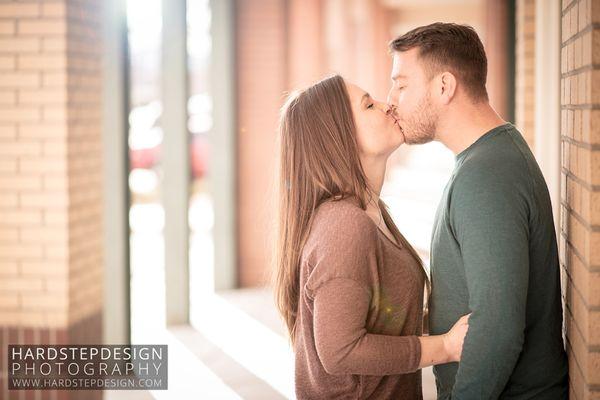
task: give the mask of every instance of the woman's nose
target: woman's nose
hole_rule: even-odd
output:
[[[394,103],[393,98],[393,94],[394,90],[393,88],[389,90],[387,97],[387,99],[386,99],[388,104],[392,104]]]

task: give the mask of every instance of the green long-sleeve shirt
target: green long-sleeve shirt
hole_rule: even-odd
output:
[[[512,124],[506,123],[489,131],[457,156],[454,172],[446,187],[436,214],[433,231],[431,255],[432,293],[429,319],[431,335],[446,333],[461,316],[472,312],[460,362],[434,366],[439,399],[463,400],[504,399],[568,399],[568,366],[562,338],[562,309],[559,264],[550,198],[546,184],[534,157],[520,134]]]

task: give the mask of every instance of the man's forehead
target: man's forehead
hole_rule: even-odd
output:
[[[393,80],[400,79],[405,79],[407,76],[407,72],[416,65],[416,58],[418,55],[418,49],[414,48],[407,51],[399,52],[395,52],[393,56],[393,63],[391,77]]]

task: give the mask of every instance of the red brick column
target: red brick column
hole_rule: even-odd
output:
[[[237,188],[238,208],[239,286],[255,286],[263,283],[267,280],[270,246],[274,214],[273,186],[275,163],[275,141],[278,116],[278,105],[283,102],[287,79],[286,44],[288,35],[287,31],[286,2],[282,0],[266,0],[262,1],[238,0],[236,4],[235,27],[236,25],[237,113],[238,184]]]

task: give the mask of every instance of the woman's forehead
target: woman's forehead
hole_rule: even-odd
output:
[[[366,92],[366,91],[354,84],[350,82],[346,82],[346,86],[347,88],[348,94],[352,103],[358,103],[362,100],[361,99]]]

